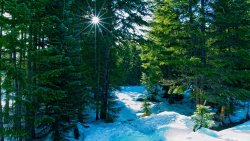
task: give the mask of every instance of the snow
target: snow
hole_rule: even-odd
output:
[[[230,115],[230,118],[232,122],[239,122],[247,116],[247,112],[249,112],[248,114],[250,115],[250,111],[246,111],[248,110],[246,108],[243,108],[236,110],[233,115]]]
[[[6,104],[6,93],[3,89],[3,91],[1,91],[2,95],[0,101],[1,99],[0,104],[2,104],[2,107],[3,109]],[[12,106],[14,101],[11,99],[9,101],[9,107],[11,107]],[[10,93],[10,97],[12,97],[14,94],[15,93]]]
[[[121,86],[121,88],[120,92],[123,93],[133,93],[142,94],[146,94],[147,92],[145,86]]]
[[[121,91],[116,91],[115,94],[118,100],[118,105],[123,107],[120,112],[117,119],[114,123],[105,123],[100,121],[96,121],[86,124],[90,128],[86,128],[79,123],[78,126],[81,136],[79,141],[250,141],[250,121],[238,126],[217,132],[212,130],[203,128],[195,132],[192,131],[193,123],[191,119],[190,114],[194,110],[188,106],[184,106],[180,104],[169,105],[167,102],[151,103],[151,109],[152,115],[145,117],[141,117],[142,113],[141,109],[142,103],[141,101],[137,101],[138,98],[142,98],[147,93],[144,86],[131,86],[127,87],[121,87]],[[233,119],[240,118],[245,115],[243,113],[246,111],[239,111],[235,115],[231,117]]]

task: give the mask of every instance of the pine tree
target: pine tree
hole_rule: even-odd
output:
[[[151,24],[152,29],[149,33],[149,40],[151,43],[143,47],[142,58],[143,63],[142,65],[145,70],[145,79],[147,85],[152,85],[159,84],[169,86],[173,86],[177,88],[180,86],[191,85],[190,77],[194,75],[193,68],[200,65],[200,59],[196,56],[191,54],[197,49],[194,42],[195,38],[195,34],[198,30],[197,25],[194,21],[194,12],[193,8],[196,3],[189,1],[178,1],[166,0],[157,5],[155,13],[155,18]],[[170,92],[169,99],[169,103],[174,103],[174,96]]]
[[[250,4],[246,0],[238,1],[224,1],[220,0],[212,1],[206,1],[202,0],[198,1],[193,0],[185,1],[164,0],[156,4],[155,18],[151,25],[152,29],[149,33],[149,40],[151,43],[143,47],[142,58],[145,76],[144,74],[143,80],[149,85],[153,85],[158,84],[170,86],[175,89],[187,85],[192,86],[193,95],[196,100],[197,105],[201,104],[205,99],[214,104],[218,104],[221,108],[222,114],[228,116],[234,112],[234,100],[248,100],[249,98],[249,50],[249,35],[247,34],[249,25],[249,20],[247,10]],[[170,94],[169,102],[173,103],[173,98]]]
[[[84,73],[88,76],[86,83],[92,89],[90,93],[94,94],[96,114],[97,121],[99,118],[105,120],[109,119],[112,114],[107,113],[114,110],[111,105],[114,102],[111,90],[121,83],[117,81],[119,77],[117,74],[118,68],[119,70],[118,63],[119,53],[123,48],[119,46],[125,46],[129,48],[128,41],[132,40],[134,41],[142,38],[137,36],[129,31],[135,29],[134,24],[142,25],[146,24],[142,16],[146,14],[147,11],[145,5],[148,3],[141,1],[134,1],[129,3],[122,0],[109,0],[105,1],[86,1],[85,4],[89,6],[83,6],[83,11],[87,11],[90,13],[81,13],[84,15],[88,14],[91,15],[91,10],[95,15],[95,8],[97,15],[100,11],[101,19],[101,26],[100,24],[93,28],[94,32],[86,32],[90,34],[81,34],[81,38],[83,39],[84,46],[82,46],[82,50],[88,50],[88,52],[82,52],[82,57],[89,60],[83,63],[84,65]],[[119,11],[122,11],[128,15],[125,19]],[[88,25],[82,24],[86,27]],[[84,4],[84,3],[85,2],[78,2]],[[99,30],[97,26],[100,26]]]
[[[2,103],[3,99],[2,88],[2,77],[3,73],[2,68],[2,52],[3,36],[3,26],[1,23],[0,30],[0,39],[1,37],[0,45],[1,43],[0,50],[0,61],[1,59],[0,66],[0,134],[1,138],[0,136],[0,141],[4,141],[4,130],[3,126],[4,128],[3,123],[4,125],[3,116],[4,118],[3,113],[3,107]],[[1,0],[1,19],[0,21],[3,21],[4,6],[4,2],[5,1]]]
[[[151,113],[149,107],[150,105],[147,99],[144,99],[144,101],[142,105],[142,108],[143,116],[149,116]]]
[[[142,70],[141,65],[141,60],[139,55],[141,54],[141,49],[139,44],[137,43],[130,42],[125,45],[120,45],[119,51],[118,49],[117,52],[118,55],[115,56],[115,59],[117,64],[115,67],[114,72],[120,72],[118,73],[114,73],[115,76],[115,74],[118,76],[112,77],[116,79],[114,80],[115,84],[122,85],[140,85],[141,75]],[[127,77],[129,76],[134,76],[132,77]]]
[[[249,7],[249,3],[247,0],[235,1],[227,1],[217,0],[210,4],[214,11],[211,15],[212,19],[210,23],[212,28],[211,33],[211,40],[210,42],[213,54],[210,58],[211,58],[211,62],[210,62],[213,66],[213,72],[210,78],[213,83],[211,86],[209,93],[210,93],[209,100],[219,104],[225,110],[221,109],[221,110],[226,116],[233,113],[233,104],[235,100],[249,100],[249,75],[250,77],[249,64],[250,60],[249,59],[249,33],[248,35],[249,27],[249,16],[248,12]]]
[[[25,116],[23,112],[25,108],[25,102],[23,98],[26,94],[25,65],[25,61],[26,39],[25,32],[26,16],[27,9],[26,5],[15,0],[11,1],[2,1],[2,5],[5,13],[8,13],[8,15],[1,18],[1,22],[5,24],[4,25],[2,30],[5,34],[3,38],[2,46],[5,50],[2,52],[1,73],[4,77],[3,81],[1,85],[5,93],[6,98],[4,107],[3,111],[4,119],[4,124],[8,125],[11,128],[4,128],[3,133],[5,137],[10,137],[20,140],[28,135],[24,128],[22,122]],[[10,108],[10,101],[13,104]],[[22,12],[17,12],[20,10]]]
[[[214,113],[211,113],[210,110],[211,110],[209,106],[199,105],[197,105],[196,113],[195,111],[193,118],[192,116],[192,121],[193,119],[195,123],[193,129],[194,132],[198,130],[203,127],[205,128],[209,128],[213,126],[214,124],[213,117]]]
[[[61,8],[57,7],[57,1],[40,0],[35,2],[26,0],[28,1],[10,0],[12,1],[1,1],[1,84],[1,101],[3,91],[5,105],[3,105],[3,111],[1,111],[1,122],[3,117],[4,124],[10,126],[7,128],[1,128],[1,137],[14,138],[18,140],[26,139],[31,140],[41,135],[46,135],[52,131],[56,140],[63,138],[62,133],[65,129],[75,126],[76,122],[82,118],[81,114],[83,109],[84,89],[82,77],[79,71],[79,65],[80,61],[75,54],[79,54],[79,49],[77,49],[75,41],[70,35],[74,33],[74,27],[69,27],[70,31],[65,27],[71,25],[73,21],[69,17],[69,11],[73,12],[71,8],[72,1],[60,2]],[[8,13],[9,17],[3,15],[3,13]],[[35,132],[35,129],[39,129],[40,132]],[[3,36],[2,32],[6,33]],[[60,12],[62,8],[63,13]],[[65,112],[59,112],[60,110]]]
[[[59,140],[64,138],[63,136],[64,132],[71,128],[75,126],[78,121],[82,121],[82,114],[84,107],[84,88],[83,84],[82,75],[79,71],[80,63],[80,56],[77,56],[80,52],[79,46],[76,39],[72,35],[76,34],[74,25],[75,19],[70,18],[72,15],[72,5],[73,1],[51,1],[46,5],[47,11],[47,17],[49,20],[45,21],[50,22],[50,26],[45,28],[46,34],[50,41],[47,48],[43,48],[38,51],[37,57],[39,57],[39,61],[37,63],[36,78],[38,82],[38,86],[35,91],[35,95],[37,96],[37,103],[40,103],[39,108],[35,122],[38,128],[44,129],[39,133],[42,135],[46,135],[52,131],[54,140]],[[50,9],[49,7],[54,7],[54,9]]]

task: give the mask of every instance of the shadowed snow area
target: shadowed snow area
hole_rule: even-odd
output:
[[[143,86],[134,86],[132,87],[121,87],[121,91],[116,91],[115,94],[118,100],[118,106],[122,107],[117,119],[114,123],[104,123],[100,121],[94,122],[88,124],[89,128],[84,128],[80,123],[78,126],[80,130],[81,136],[79,140],[86,141],[250,141],[250,122],[247,122],[241,125],[225,130],[218,132],[207,129],[202,129],[197,132],[192,132],[193,123],[191,120],[190,116],[181,115],[180,113],[185,112],[190,113],[186,107],[180,104],[176,107],[172,105],[167,104],[167,102],[151,103],[151,109],[152,115],[146,117],[142,117],[141,108],[143,102],[137,101],[138,98],[142,98],[147,92]],[[177,113],[176,110],[182,111]],[[180,108],[182,109],[174,109],[176,108]]]

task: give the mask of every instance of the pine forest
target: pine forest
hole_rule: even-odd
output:
[[[0,0],[0,141],[202,141],[249,141],[250,137],[250,0]]]

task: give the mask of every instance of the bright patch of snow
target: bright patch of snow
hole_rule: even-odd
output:
[[[118,119],[113,123],[93,122],[88,124],[89,128],[84,128],[80,123],[78,126],[81,134],[80,141],[250,141],[250,121],[238,126],[228,129],[219,132],[208,129],[203,128],[196,132],[192,132],[193,123],[190,116],[186,116],[194,111],[187,106],[179,104],[170,105],[165,102],[155,103],[151,103],[151,109],[152,115],[147,117],[141,117],[141,110],[142,102],[136,100],[139,98],[143,98],[147,93],[144,86],[138,86],[136,87],[121,87],[121,90],[116,92],[115,93],[118,99],[118,105],[122,107],[122,110],[120,111]]]
[[[122,86],[120,92],[125,93],[132,93],[143,94],[147,93],[145,86]]]

